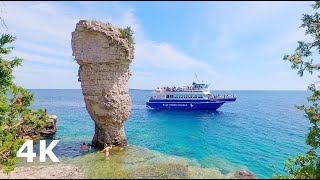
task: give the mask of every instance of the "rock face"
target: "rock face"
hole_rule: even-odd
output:
[[[47,126],[46,126],[39,131],[37,131],[33,128],[27,125],[22,124],[22,125],[19,126],[19,129],[17,133],[24,138],[31,139],[36,139],[45,137],[56,134],[57,128],[57,116],[53,115],[49,115],[49,119],[48,120],[50,124]]]
[[[55,115],[49,115],[49,120],[48,120],[50,123],[50,125],[40,130],[40,135],[43,137],[49,136],[55,134],[57,130],[57,116]]]
[[[72,38],[71,42],[73,53],[78,64],[80,65],[78,73],[79,79],[81,83],[82,91],[87,109],[91,117],[95,123],[95,133],[91,144],[96,147],[103,147],[104,143],[110,143],[117,146],[123,146],[127,145],[126,137],[124,131],[124,123],[129,117],[131,110],[131,99],[128,93],[128,81],[131,75],[129,68],[130,63],[134,57],[134,49],[128,45],[128,41],[122,36],[118,28],[113,27],[110,23],[103,23],[98,21],[84,20],[80,20],[76,25],[75,31],[72,34]]]

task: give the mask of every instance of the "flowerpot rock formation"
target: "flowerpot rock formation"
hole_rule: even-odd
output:
[[[131,75],[129,66],[134,56],[134,48],[128,44],[127,39],[123,37],[119,29],[113,26],[109,23],[103,23],[98,21],[88,20],[80,20],[76,25],[75,31],[72,34],[72,38],[71,42],[73,53],[78,64],[80,65],[78,73],[79,79],[87,110],[95,123],[95,133],[91,144],[96,147],[103,147],[106,142],[118,146],[126,146],[127,142],[124,130],[124,123],[129,117],[131,110],[131,99],[128,93],[128,81]]]

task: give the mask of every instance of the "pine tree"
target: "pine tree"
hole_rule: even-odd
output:
[[[21,127],[23,126],[32,128],[36,131],[38,131],[49,123],[48,121],[48,117],[43,109],[33,110],[29,108],[34,100],[34,96],[29,92],[23,88],[16,85],[13,81],[14,78],[13,73],[13,68],[21,65],[22,59],[16,57],[11,60],[6,60],[7,54],[8,56],[14,47],[6,46],[16,40],[16,38],[8,34],[3,34],[0,39],[0,169],[8,173],[14,169],[18,159],[16,156],[17,151],[22,145],[24,141],[21,132]]]

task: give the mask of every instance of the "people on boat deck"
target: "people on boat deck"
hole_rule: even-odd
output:
[[[234,98],[234,95],[226,94],[222,94],[224,95],[215,95],[209,97],[211,98]]]
[[[167,86],[167,87],[158,88],[157,86],[157,89],[160,89],[164,91],[175,92],[179,92],[187,90],[199,90],[202,88],[198,87],[191,86],[175,87],[176,86],[171,87],[171,88]]]

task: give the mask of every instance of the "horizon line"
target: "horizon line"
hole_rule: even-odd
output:
[[[235,89],[232,90],[228,89],[229,90],[225,89],[210,89],[210,91],[308,91],[308,89],[303,90],[291,89],[237,89],[239,90]],[[81,88],[76,88],[78,89],[74,88],[26,88],[24,89],[33,90],[81,90]],[[129,90],[146,90],[151,91],[155,89],[141,89],[133,88],[129,88]]]

